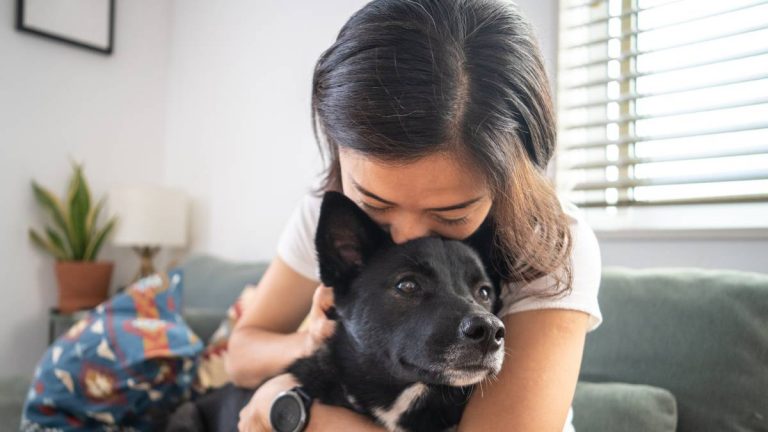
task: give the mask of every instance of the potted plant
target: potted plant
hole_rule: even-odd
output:
[[[106,239],[115,226],[116,218],[112,218],[100,227],[98,223],[98,218],[104,204],[103,198],[93,206],[89,188],[83,173],[82,165],[73,162],[74,173],[70,181],[66,200],[63,204],[56,196],[33,180],[32,187],[37,201],[50,215],[52,226],[45,226],[45,237],[30,227],[29,236],[33,243],[52,255],[56,260],[55,272],[58,280],[59,292],[58,309],[65,313],[96,306],[107,298],[113,267],[113,262],[96,261],[100,249]]]

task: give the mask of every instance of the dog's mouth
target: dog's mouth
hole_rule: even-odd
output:
[[[449,369],[457,371],[469,373],[486,372],[493,372],[494,370],[493,366],[491,365],[481,363],[479,364],[475,364],[455,365]]]
[[[443,374],[449,385],[456,386],[465,386],[475,384],[490,376],[497,374],[500,372],[504,356],[504,352],[503,348],[490,352],[481,353],[475,350],[467,350],[463,347],[454,347],[446,352]]]
[[[438,368],[433,366],[428,368],[417,365],[409,361],[402,357],[400,357],[399,360],[400,366],[407,371],[415,373],[422,376],[433,377],[439,377]]]
[[[458,364],[435,364],[428,367],[420,366],[401,357],[399,360],[400,365],[403,369],[420,377],[423,381],[427,381],[439,384],[454,386],[466,386],[474,384],[481,381],[487,377],[495,374],[499,372],[499,368],[493,362],[489,362]]]
[[[487,368],[469,370],[467,369],[459,369],[451,368],[445,370],[443,374],[448,385],[459,387],[468,386],[476,384],[482,381],[486,378],[494,374],[494,370]]]

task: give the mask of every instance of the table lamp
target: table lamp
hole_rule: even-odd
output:
[[[170,188],[155,186],[125,186],[112,189],[109,194],[109,203],[110,213],[120,217],[112,237],[112,244],[116,246],[130,247],[139,255],[141,264],[134,281],[155,273],[153,258],[161,247],[184,247],[187,241],[188,205],[187,198],[182,191]]]

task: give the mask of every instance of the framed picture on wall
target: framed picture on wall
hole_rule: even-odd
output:
[[[34,34],[68,44],[96,51],[108,55],[112,53],[114,38],[114,28],[115,0],[17,0],[16,28],[20,31]]]

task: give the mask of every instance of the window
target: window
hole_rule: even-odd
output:
[[[650,227],[675,228],[674,224],[651,224],[652,219],[669,219],[672,214],[717,215],[732,219],[735,214],[744,215],[741,221],[696,220],[700,229],[717,226],[727,228],[762,227],[768,226],[768,19],[768,0],[708,0],[561,0],[558,97],[559,137],[556,180],[559,193],[590,213],[596,230],[620,227],[622,219]],[[690,219],[676,228],[690,227]]]

